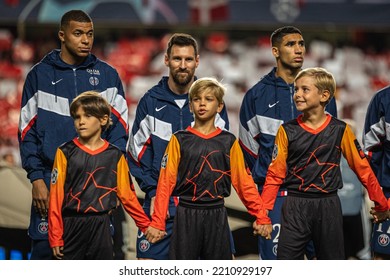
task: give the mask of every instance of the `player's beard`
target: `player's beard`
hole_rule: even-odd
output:
[[[292,62],[288,63],[282,60],[280,62],[283,68],[285,69],[289,69],[294,72],[299,71],[301,70],[303,65],[303,60],[302,63],[296,63]]]
[[[193,76],[194,75],[188,72],[177,72],[172,78],[175,83],[180,86],[187,86],[192,80]],[[189,74],[184,77],[179,74],[185,73]]]

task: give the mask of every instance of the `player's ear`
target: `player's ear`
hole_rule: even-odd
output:
[[[169,58],[168,54],[165,53],[164,58],[164,64],[167,66],[169,66]]]
[[[219,103],[217,110],[217,111],[219,114],[222,110],[224,106],[224,102],[220,102],[222,103]]]
[[[104,116],[100,118],[100,123],[102,127],[105,127],[107,124],[109,120],[109,118],[107,114],[104,115]]]
[[[331,96],[329,91],[328,90],[324,90],[323,92],[322,90],[321,97],[321,102],[328,103],[330,100]]]
[[[272,55],[276,58],[280,57],[279,56],[279,51],[277,47],[272,47],[271,52],[272,50]]]
[[[62,44],[65,40],[64,35],[64,31],[60,30],[58,33],[58,37]]]

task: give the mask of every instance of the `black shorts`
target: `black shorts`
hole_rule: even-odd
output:
[[[169,259],[194,260],[200,259],[219,260],[232,259],[232,254],[230,240],[230,229],[228,223],[227,212],[225,207],[221,207],[213,209],[197,208],[191,208],[185,207],[179,204],[176,214],[173,226],[173,232],[169,252]]]
[[[282,207],[281,228],[277,254],[277,258],[282,260],[303,259],[306,245],[311,239],[313,241],[317,259],[324,260],[340,260],[344,259],[343,222],[340,200],[337,194],[333,195],[328,195],[318,198],[311,198],[295,196],[289,193]]]
[[[345,255],[346,259],[350,258],[350,257],[354,258],[358,258],[358,252],[365,248],[364,231],[362,217],[360,211],[357,215],[343,216],[343,229],[344,235],[345,251]]]
[[[95,260],[93,259],[108,260],[113,259],[113,241],[110,229],[110,218],[108,214],[103,214],[99,215],[81,215],[64,217],[64,232],[63,236],[64,242],[63,259],[78,260]]]

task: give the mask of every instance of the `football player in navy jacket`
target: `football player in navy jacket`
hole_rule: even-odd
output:
[[[32,248],[31,259],[52,259],[52,253],[48,240],[48,229],[47,214],[49,203],[49,196],[50,176],[56,150],[58,146],[72,139],[77,136],[69,110],[69,106],[73,99],[81,93],[90,90],[98,91],[110,103],[112,112],[113,126],[103,134],[103,138],[115,145],[125,152],[128,135],[128,111],[122,84],[117,72],[114,68],[99,59],[91,53],[94,39],[94,29],[92,20],[85,12],[78,10],[70,10],[62,16],[58,37],[61,43],[61,48],[50,52],[30,70],[26,78],[23,91],[18,135],[22,164],[32,185],[32,206],[30,223],[28,233],[32,241]]]
[[[258,187],[260,194],[262,191],[268,167],[271,162],[275,138],[279,126],[284,123],[295,118],[300,114],[297,110],[293,101],[294,89],[294,81],[295,77],[301,69],[303,64],[306,51],[305,42],[300,30],[293,26],[284,26],[274,31],[271,36],[272,53],[276,61],[276,66],[256,84],[246,92],[241,105],[240,112],[239,141],[248,165],[252,173],[253,178]],[[272,239],[268,240],[261,238],[258,239],[259,254],[261,259],[276,259],[277,245],[280,228],[280,216],[281,206],[287,194],[286,189],[282,186],[279,192],[273,210],[268,213],[273,222],[274,229],[272,233]],[[332,116],[337,117],[337,110],[335,101],[333,98],[326,108],[326,109]]]

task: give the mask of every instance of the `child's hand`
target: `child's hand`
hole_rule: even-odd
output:
[[[155,243],[159,241],[164,238],[167,234],[165,231],[162,231],[151,226],[149,226],[145,232],[146,239],[150,242],[153,243]]]
[[[386,220],[390,219],[390,214],[389,210],[381,212],[374,210],[374,208],[371,208],[370,214],[373,216],[374,222],[375,223],[380,223]]]
[[[264,225],[260,224],[259,226],[256,222],[253,223],[254,235],[260,235],[265,238],[267,239],[271,239],[272,228],[272,224],[266,224]]]
[[[268,240],[272,239],[271,238],[271,234],[273,229],[272,224],[265,224],[267,225],[263,225],[265,233],[265,234],[261,236],[265,237]]]
[[[52,250],[54,257],[58,259],[62,259],[64,255],[62,252],[63,251],[63,247],[55,246],[57,247],[53,247]]]

